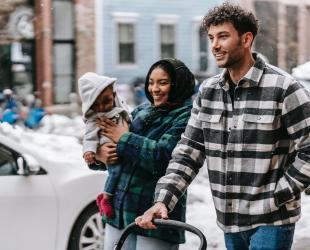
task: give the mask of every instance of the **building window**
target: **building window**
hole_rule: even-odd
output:
[[[119,23],[118,26],[118,32],[119,42],[118,40],[119,48],[119,63],[122,64],[131,64],[135,63],[135,53],[134,32],[134,24],[132,23]]]
[[[33,84],[35,79],[34,78],[34,74],[33,72],[35,68],[34,65],[34,41],[28,40],[17,42],[12,42],[11,44],[1,45],[0,46],[0,89],[7,88],[13,88],[18,96],[24,96],[32,92],[33,92],[34,88]]]
[[[11,48],[10,44],[1,44],[0,47],[0,80],[1,78],[0,85],[0,91],[6,88],[12,88],[12,79],[11,64],[12,66],[11,57],[11,52],[10,54]]]
[[[161,54],[161,58],[175,57],[175,25],[171,24],[160,24],[160,44]]]
[[[73,6],[71,1],[54,0],[53,3],[54,30],[53,35],[53,68],[54,90],[54,99],[55,103],[66,103],[70,102],[69,98],[69,94],[74,91],[74,83],[75,79],[74,64],[74,20]]]
[[[18,96],[22,97],[33,92],[35,84],[35,59],[34,28],[33,24],[34,16],[32,3],[29,1],[25,1],[22,5],[18,4],[13,1],[7,1],[9,2],[4,10],[0,15],[1,22],[0,35],[0,91],[5,88],[12,88]]]

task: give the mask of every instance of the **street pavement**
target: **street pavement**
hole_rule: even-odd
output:
[[[293,250],[310,250],[310,239],[309,237],[305,238],[307,237],[301,239],[297,242],[294,242],[292,249]]]

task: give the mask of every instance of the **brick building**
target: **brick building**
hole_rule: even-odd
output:
[[[76,92],[76,82],[79,76],[87,71],[95,71],[99,73],[116,76],[120,83],[133,83],[135,79],[140,79],[144,76],[149,65],[157,59],[168,56],[175,56],[181,59],[199,76],[205,77],[216,73],[217,69],[210,51],[208,41],[205,35],[199,31],[199,25],[202,17],[210,7],[223,1],[208,1],[202,0],[191,2],[185,0],[179,1],[151,1],[143,2],[136,0],[127,1],[117,0],[1,0],[0,9],[0,90],[8,87],[13,88],[21,96],[36,91],[43,100],[45,105],[69,102],[69,92]],[[287,0],[239,0],[241,5],[254,11],[260,21],[261,29],[255,43],[255,49],[265,55],[271,63],[289,71],[297,65],[303,63],[310,58],[310,33],[306,30],[310,22],[310,0],[291,1]]]
[[[56,103],[65,103],[69,101],[69,92],[76,92],[76,80],[83,72],[96,70],[95,35],[95,12],[94,1],[84,0],[1,0],[0,9],[0,90],[6,88],[13,88],[20,96],[37,91],[46,106]]]
[[[2,0],[0,8],[0,90],[6,87],[14,88],[21,95],[34,91],[38,91],[46,106],[57,103],[65,103],[69,101],[69,92],[76,92],[76,81],[80,75],[87,71],[95,71],[99,73],[117,77],[120,83],[132,83],[136,79],[140,79],[144,77],[148,68],[154,61],[164,57],[177,57],[184,61],[197,75],[204,78],[217,72],[217,68],[210,50],[206,34],[200,31],[201,19],[208,9],[221,1],[214,0],[210,1],[200,0],[194,3],[186,0],[161,1],[147,1],[142,4],[140,0],[125,1],[120,0]]]
[[[300,0],[296,1],[286,0],[239,0],[241,5],[253,11],[260,21],[260,32],[256,39],[255,46],[256,50],[260,52],[266,56],[272,64],[276,65],[285,70],[291,73],[291,69],[297,65],[301,64],[310,59],[310,34],[309,30],[310,20],[310,0]]]

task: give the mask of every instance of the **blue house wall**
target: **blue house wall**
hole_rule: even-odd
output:
[[[117,77],[119,83],[130,83],[137,77],[145,77],[149,68],[155,61],[160,59],[159,41],[159,37],[158,33],[159,29],[158,19],[163,16],[172,17],[177,17],[176,30],[176,57],[182,60],[194,73],[199,74],[199,60],[197,56],[199,35],[197,33],[199,24],[201,23],[201,19],[211,7],[222,1],[212,0],[197,0],[193,1],[183,0],[104,0],[102,6],[102,27],[103,31],[102,36],[102,41],[103,45],[102,54],[98,55],[102,57],[102,66],[100,70],[102,74]],[[118,64],[117,44],[117,26],[116,17],[125,13],[135,16],[135,41],[136,63],[133,65],[122,65]],[[211,55],[208,55],[210,59],[208,71],[205,75],[216,73],[217,69]]]

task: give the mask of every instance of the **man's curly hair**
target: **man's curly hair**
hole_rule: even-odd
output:
[[[247,32],[251,32],[254,38],[258,31],[258,21],[252,13],[246,11],[238,5],[234,5],[227,2],[219,6],[215,7],[209,11],[205,17],[203,18],[202,27],[203,30],[208,31],[211,25],[215,26],[227,22],[233,23],[232,24],[238,32],[239,36]]]

